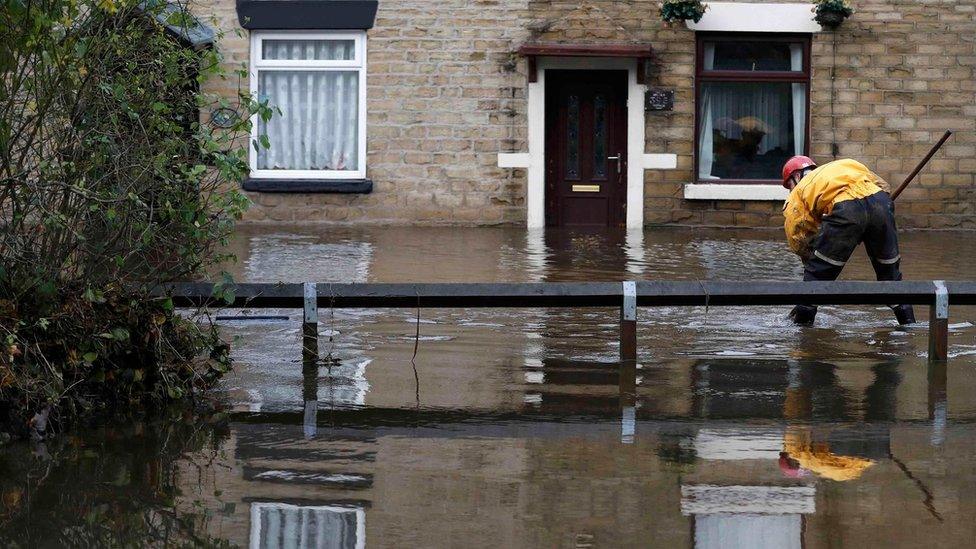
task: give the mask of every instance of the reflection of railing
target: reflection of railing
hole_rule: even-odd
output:
[[[317,308],[455,308],[618,307],[621,311],[621,361],[636,361],[636,306],[753,306],[809,304],[823,305],[930,304],[929,359],[943,360],[947,358],[949,294],[957,305],[976,305],[976,281],[795,282],[769,281],[741,282],[706,281],[641,281],[637,282],[542,283],[318,284],[236,284],[229,303],[219,302],[228,307],[267,308],[303,308],[305,328],[304,348],[308,354],[317,355]],[[216,305],[214,283],[173,283],[158,289],[158,296],[171,296],[176,306]]]

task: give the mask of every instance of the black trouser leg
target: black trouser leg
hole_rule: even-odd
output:
[[[876,275],[878,281],[898,281],[902,280],[902,275],[899,268],[900,260],[893,263],[882,263],[872,256],[871,259]],[[897,320],[900,325],[913,324],[916,322],[913,306],[909,304],[888,305],[894,313]]]
[[[812,255],[804,261],[803,281],[831,281],[836,280],[856,246],[860,243],[864,228],[864,208],[856,201],[848,201],[837,204],[831,214],[823,217],[819,232],[811,243]],[[813,325],[817,312],[817,306],[802,304],[796,306],[789,314],[794,323],[802,325]]]
[[[803,281],[830,281],[835,280],[840,274],[843,267],[829,263],[816,256],[814,256],[804,262],[804,270]],[[804,325],[812,325],[815,319],[818,308],[816,305],[801,304],[795,306],[789,315],[795,324]]]
[[[865,200],[868,205],[871,219],[864,239],[865,247],[873,266],[878,281],[902,281],[902,274],[900,270],[900,256],[894,214],[894,205],[887,193],[878,193],[869,197]],[[892,309],[900,325],[916,323],[912,305],[889,305]]]
[[[813,324],[818,310],[817,305],[811,305],[799,304],[794,307],[789,314],[789,318],[795,323],[793,324],[808,326]]]

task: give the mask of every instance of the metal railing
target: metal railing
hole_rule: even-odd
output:
[[[209,306],[235,308],[303,308],[303,353],[307,356],[317,355],[318,308],[531,308],[547,307],[592,308],[620,308],[620,361],[635,361],[637,348],[636,311],[638,307],[682,306],[762,306],[808,304],[815,305],[855,305],[906,304],[930,306],[929,355],[930,360],[946,360],[948,353],[948,303],[976,306],[976,281],[931,281],[864,282],[848,281],[814,282],[758,281],[742,282],[716,281],[656,281],[513,283],[245,283],[220,287],[211,283],[172,283],[156,289],[154,295],[171,297],[175,306]],[[234,296],[229,302],[215,298],[216,290],[226,297],[229,288]]]

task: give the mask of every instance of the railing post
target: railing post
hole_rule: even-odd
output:
[[[930,308],[929,337],[929,347],[928,356],[929,360],[947,361],[948,351],[948,315],[949,297],[944,281],[937,280],[933,282],[935,286],[935,295],[934,302]]]
[[[302,357],[304,362],[315,361],[318,359],[318,320],[317,297],[317,288],[315,283],[303,283],[303,290],[304,300],[303,304]]]
[[[622,300],[620,322],[620,362],[636,361],[637,357],[637,335],[636,331],[637,321],[636,313],[637,307],[636,286],[636,282],[630,281],[626,281],[622,283]]]

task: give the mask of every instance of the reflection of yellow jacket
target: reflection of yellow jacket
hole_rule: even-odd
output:
[[[837,481],[844,481],[856,479],[868,468],[875,463],[871,460],[850,456],[838,455],[831,452],[827,442],[813,442],[809,429],[794,427],[789,427],[784,437],[784,450],[792,458],[798,461],[800,466],[822,477]]]
[[[791,192],[783,208],[787,241],[791,249],[797,254],[805,258],[811,253],[809,249],[810,242],[817,233],[823,216],[831,212],[835,204],[848,200],[864,198],[882,191],[890,192],[890,188],[885,181],[862,164],[852,159],[841,159],[822,165],[806,175]]]

